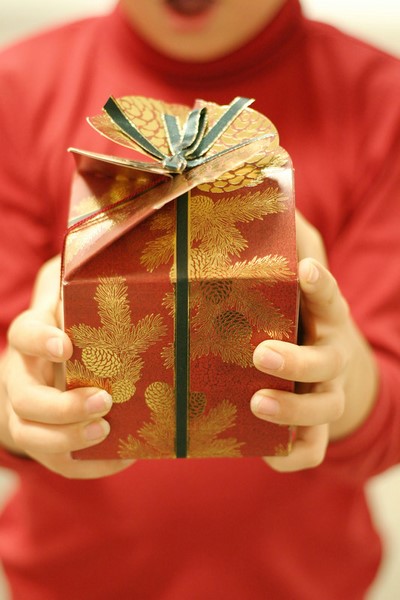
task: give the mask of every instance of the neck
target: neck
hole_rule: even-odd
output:
[[[287,0],[232,0],[231,4],[215,0],[211,2],[204,2],[204,8],[197,14],[185,14],[183,10],[185,6],[184,1],[170,3],[165,0],[156,0],[145,4],[130,0],[120,0],[120,7],[131,26],[149,46],[169,58],[194,63],[218,60],[244,46],[272,21]]]
[[[262,69],[267,68],[277,60],[289,45],[296,43],[298,36],[302,34],[302,15],[299,0],[287,0],[268,25],[242,47],[216,59],[194,63],[186,60],[171,58],[150,45],[132,26],[121,5],[117,8],[115,23],[120,53],[124,60],[130,61],[130,57],[135,56],[135,62],[141,64],[153,78],[158,78],[175,83],[184,81],[185,88],[200,88],[206,90],[215,87],[220,90],[222,82],[239,81],[248,81]]]

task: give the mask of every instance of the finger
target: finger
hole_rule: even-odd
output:
[[[10,327],[8,334],[9,345],[22,354],[29,356],[33,356],[45,358],[54,362],[62,362],[69,359],[73,352],[72,344],[68,336],[61,330],[55,326],[55,319],[51,312],[42,312],[30,309],[21,314],[15,319]]]
[[[290,453],[288,456],[264,457],[264,460],[270,467],[279,472],[291,472],[318,467],[324,460],[328,443],[329,435],[328,425],[320,425],[312,427],[302,427],[297,429],[297,435]]]
[[[106,415],[112,407],[112,398],[106,391],[95,388],[78,388],[66,391],[61,391],[51,387],[36,383],[27,385],[21,382],[16,385],[12,384],[8,386],[10,402],[14,411],[21,419],[48,424],[58,425],[76,423]]]
[[[107,391],[93,387],[85,387],[72,389],[65,391],[52,386],[51,376],[46,374],[46,367],[51,364],[30,357],[26,358],[15,352],[9,363],[9,374],[6,386],[8,398],[14,412],[22,419],[51,424],[67,424],[92,419],[96,416],[103,416],[112,408],[112,398]]]
[[[106,420],[102,419],[81,423],[66,425],[49,425],[20,419],[16,414],[11,412],[9,419],[9,430],[14,441],[19,448],[23,448],[26,453],[41,452],[52,454],[75,451],[89,447],[99,443],[107,437],[110,431],[110,425]]]
[[[39,271],[36,279],[32,297],[32,308],[47,311],[55,316],[59,304],[60,294],[60,283],[61,257],[58,255],[44,264]]]
[[[319,261],[322,265],[327,265],[327,258],[323,240],[321,235],[317,229],[307,221],[301,213],[296,209],[295,219],[296,217],[296,233],[297,247],[299,259],[302,259],[306,257],[312,257]]]
[[[325,386],[324,391],[300,394],[279,390],[267,389],[256,392],[251,399],[250,406],[254,415],[263,420],[281,424],[307,426],[319,425],[337,420],[343,415],[345,403],[344,393],[341,386],[332,383]]]
[[[337,376],[343,369],[345,358],[340,349],[333,345],[301,346],[276,340],[269,340],[261,343],[256,347],[253,356],[253,361],[256,368],[261,371],[278,377],[287,380],[307,383],[330,380]]]
[[[334,326],[342,324],[347,318],[349,314],[348,306],[338,287],[336,280],[328,270],[315,260],[310,258],[307,258],[300,261],[298,268],[300,287],[303,294],[303,299],[305,306],[308,311],[322,322]]]

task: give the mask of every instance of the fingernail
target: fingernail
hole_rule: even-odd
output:
[[[87,441],[92,441],[98,439],[104,438],[109,434],[110,430],[110,426],[108,422],[104,420],[93,422],[86,426],[84,430],[84,435]]]
[[[308,272],[306,278],[307,282],[312,284],[316,283],[319,278],[320,274],[318,269],[311,261],[308,266]]]
[[[47,340],[45,345],[48,352],[52,355],[57,358],[61,358],[63,355],[63,341],[61,337],[52,337]]]
[[[262,367],[267,370],[277,370],[283,366],[284,360],[282,356],[278,353],[264,346],[260,346],[255,352],[255,361]]]
[[[269,416],[273,416],[277,415],[280,409],[279,403],[276,400],[258,392],[252,397],[251,402],[252,410],[256,413],[263,415]]]
[[[89,414],[103,413],[104,411],[108,411],[112,405],[112,399],[111,395],[104,390],[97,392],[91,396],[86,400],[86,409]]]

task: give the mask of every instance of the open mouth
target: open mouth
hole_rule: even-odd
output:
[[[198,16],[204,13],[214,4],[214,0],[165,0],[168,7],[176,13],[182,16]]]

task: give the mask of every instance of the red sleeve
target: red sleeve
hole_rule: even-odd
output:
[[[13,318],[28,306],[34,279],[39,267],[49,256],[50,216],[45,197],[43,173],[36,157],[35,146],[37,142],[36,129],[41,126],[33,117],[29,118],[29,82],[24,82],[24,86],[19,86],[15,74],[18,70],[18,52],[5,51],[0,58],[0,159],[0,263],[1,267],[0,288],[0,352],[5,348],[7,328]],[[13,456],[0,448],[0,465],[21,473],[36,468],[36,463],[30,459]],[[31,78],[36,75],[32,71]]]
[[[0,154],[1,158],[0,171],[0,261],[1,267],[0,290],[0,351],[4,348],[7,328],[13,318],[28,306],[33,282],[38,269],[43,262],[51,256],[51,220],[52,216],[46,197],[46,184],[43,166],[38,159],[38,133],[43,125],[38,120],[29,110],[31,99],[28,91],[34,84],[35,72],[30,72],[32,82],[26,81],[20,86],[17,79],[19,52],[5,51],[0,59]]]
[[[381,379],[379,396],[371,414],[365,423],[353,434],[340,441],[332,442],[328,449],[326,461],[326,468],[333,468],[343,471],[342,475],[354,483],[357,479],[363,481],[379,473],[396,464],[400,461],[400,412],[398,387],[400,378],[397,366],[380,362],[380,369]]]
[[[382,65],[377,63],[375,77],[371,77],[370,87],[359,95],[362,103],[358,107],[359,117],[354,125],[359,130],[351,132],[359,144],[355,148],[355,162],[356,174],[353,186],[346,201],[345,216],[341,232],[330,249],[330,266],[350,304],[354,318],[372,347],[378,363],[380,374],[379,391],[375,407],[366,423],[356,432],[344,440],[331,444],[328,451],[327,464],[342,464],[350,477],[364,479],[400,462],[400,104],[400,66],[398,62],[385,60]]]

